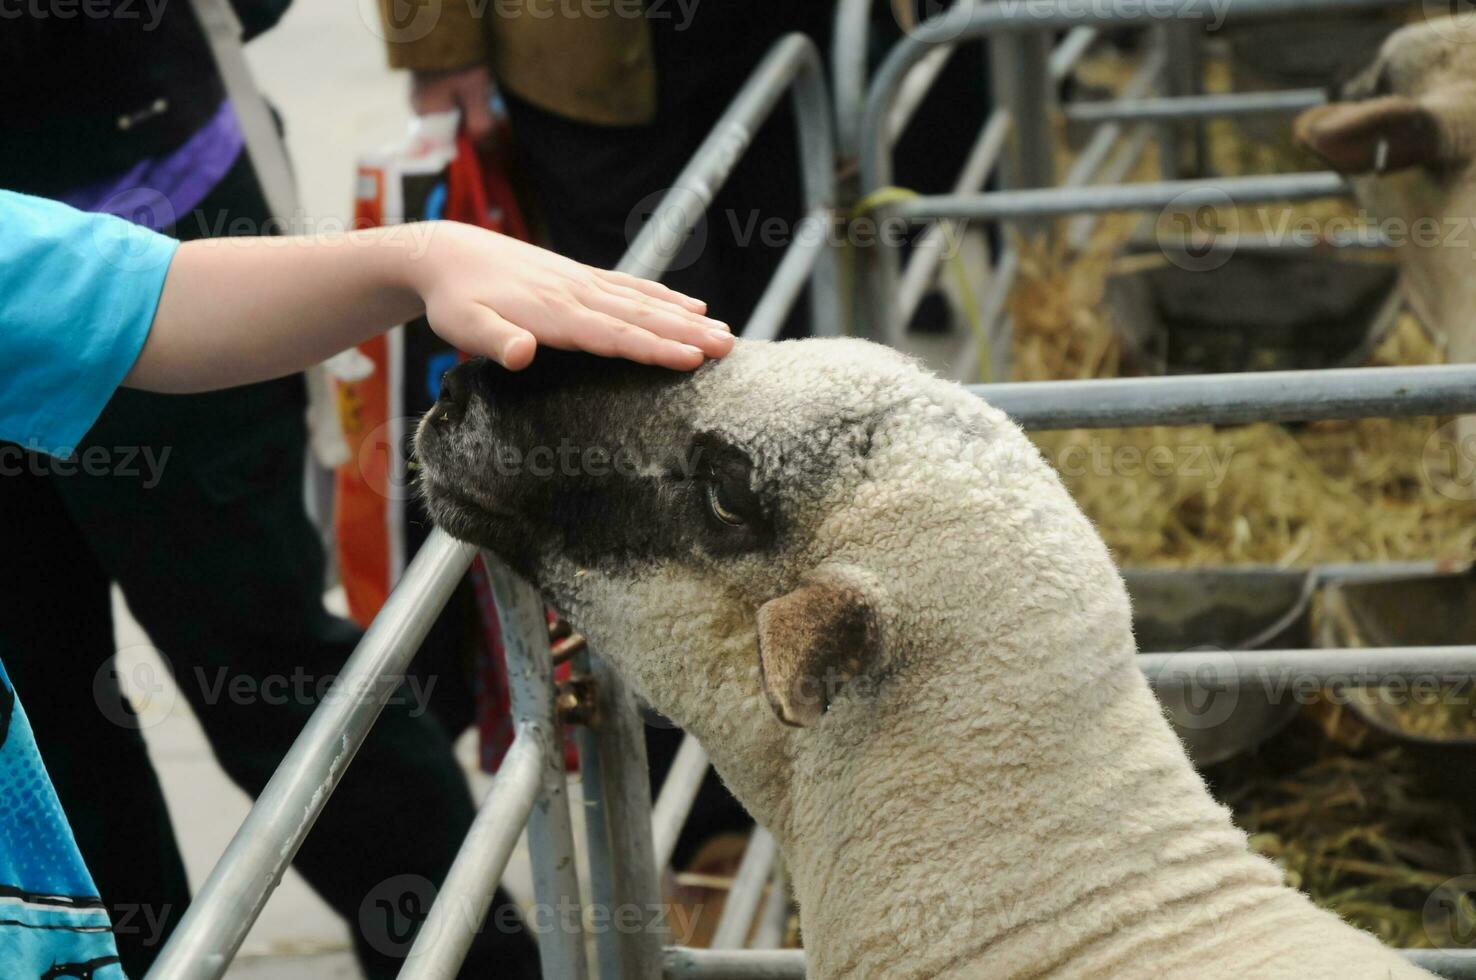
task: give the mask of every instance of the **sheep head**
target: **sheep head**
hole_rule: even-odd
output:
[[[1397,222],[1387,230],[1404,243],[1397,253],[1404,273],[1403,290],[1414,311],[1426,325],[1445,332],[1453,341],[1452,352],[1463,359],[1476,354],[1476,341],[1464,340],[1472,295],[1469,284],[1472,245],[1469,220],[1476,198],[1476,48],[1476,15],[1462,15],[1406,26],[1388,37],[1373,64],[1337,89],[1334,102],[1305,111],[1293,126],[1297,141],[1350,179],[1360,203],[1378,222]]]
[[[687,375],[581,355],[542,350],[529,370],[512,374],[485,360],[470,361],[449,374],[442,399],[421,423],[417,443],[428,510],[443,529],[496,552],[535,584],[656,709],[701,738],[739,797],[760,815],[777,787],[743,784],[743,774],[780,781],[795,738],[862,738],[893,725],[919,683],[942,685],[942,700],[977,723],[996,710],[1025,725],[1010,698],[996,706],[946,693],[995,682],[976,673],[950,687],[943,679],[958,661],[973,661],[992,637],[1019,638],[1024,656],[1050,661],[1048,630],[1082,628],[1131,651],[1126,599],[1104,549],[1035,448],[1002,413],[888,348],[860,340],[739,343],[731,355]],[[1107,610],[1107,623],[1081,611],[1095,603]]]
[[[1302,112],[1294,125],[1296,140],[1341,173],[1356,175],[1389,173],[1417,167],[1426,169],[1433,178],[1468,167],[1476,150],[1476,14],[1412,24],[1393,33],[1384,43],[1374,63],[1336,89],[1334,102]]]

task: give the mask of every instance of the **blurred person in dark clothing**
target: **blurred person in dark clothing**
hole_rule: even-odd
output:
[[[193,709],[223,770],[248,794],[259,793],[360,637],[356,629],[323,608],[324,558],[304,506],[305,394],[301,375],[213,393],[175,396],[120,390],[76,451],[165,461],[155,468],[21,465],[0,473],[0,528],[9,558],[0,565],[0,656],[20,689],[62,805],[112,920],[124,969],[142,978],[189,902],[188,880],[142,730],[151,720],[134,714],[115,676],[110,586],[116,583]],[[243,148],[243,137],[195,15],[187,3],[86,7],[71,17],[38,15],[6,20],[0,39],[6,98],[0,108],[0,187],[55,198],[84,210],[111,212],[182,239],[272,232],[272,216]],[[371,979],[396,975],[416,922],[385,920],[413,892],[441,881],[474,815],[473,803],[446,732],[407,695],[389,704],[293,863],[349,925],[359,963]],[[467,976],[537,977],[537,948],[501,891],[466,963]],[[241,0],[237,9],[249,34],[272,26],[286,0]],[[277,682],[285,682],[288,697],[266,696]]]

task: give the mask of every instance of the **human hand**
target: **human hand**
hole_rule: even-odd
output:
[[[494,120],[490,108],[492,85],[490,70],[485,64],[476,64],[465,68],[442,71],[419,71],[412,73],[411,90],[412,110],[419,116],[459,110],[465,131],[475,143],[487,138],[494,128]]]
[[[595,269],[531,244],[466,224],[443,221],[430,230],[426,253],[406,263],[409,287],[422,299],[431,328],[449,343],[468,353],[488,355],[512,371],[530,364],[538,344],[686,370],[700,366],[706,357],[719,358],[731,351],[734,342],[727,325],[705,316],[706,304],[660,284],[622,273]]]

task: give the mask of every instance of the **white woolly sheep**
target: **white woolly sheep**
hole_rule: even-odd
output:
[[[811,978],[1133,978],[1385,980],[1431,976],[1282,883],[1277,867],[1257,856],[1194,771],[1136,664],[1127,594],[1101,540],[1029,440],[998,410],[888,349],[853,339],[740,345],[690,376],[544,351],[529,371],[512,375],[484,361],[458,367],[417,437],[430,513],[451,533],[492,549],[530,577],[653,706],[697,736],[735,795],[780,842],[799,900]]]
[[[1476,250],[1472,224],[1476,214],[1476,14],[1436,19],[1400,28],[1386,40],[1373,64],[1340,88],[1338,101],[1306,111],[1295,122],[1296,139],[1335,169],[1350,176],[1359,203],[1396,238],[1404,296],[1426,327],[1444,335],[1452,362],[1476,362]]]

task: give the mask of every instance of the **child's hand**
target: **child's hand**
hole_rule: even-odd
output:
[[[702,315],[707,305],[659,284],[621,273],[595,269],[524,242],[465,224],[441,221],[432,228],[426,253],[410,261],[410,284],[423,301],[430,326],[449,343],[469,353],[487,355],[513,371],[529,365],[538,343],[686,370],[698,367],[706,357],[722,357],[732,349],[733,339],[727,325]]]

